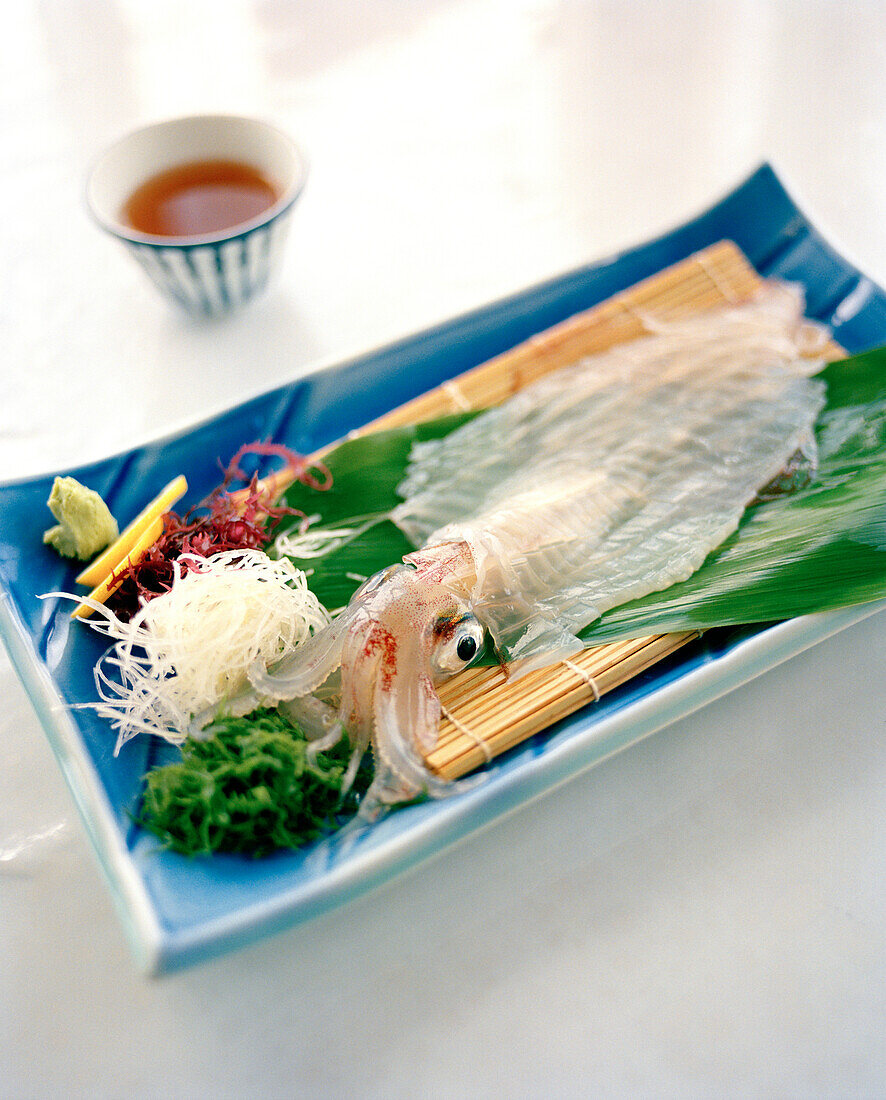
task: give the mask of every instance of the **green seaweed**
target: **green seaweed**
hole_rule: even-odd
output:
[[[297,848],[319,839],[355,813],[361,796],[371,782],[371,763],[365,760],[350,791],[342,797],[342,782],[351,751],[346,740],[309,761],[305,735],[286,717],[276,710],[260,709],[242,718],[220,717],[213,724],[206,739],[189,738],[183,743],[181,761],[154,768],[147,776],[137,824],[159,838],[165,847],[191,857],[219,852],[242,853],[259,859],[278,849]]]

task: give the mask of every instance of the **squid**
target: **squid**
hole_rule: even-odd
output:
[[[435,746],[442,709],[436,687],[477,659],[487,636],[513,675],[567,658],[582,648],[579,632],[610,608],[688,578],[737,527],[746,508],[789,471],[792,484],[815,466],[814,422],[824,403],[824,384],[813,378],[828,334],[802,318],[802,297],[796,289],[772,283],[755,300],[668,324],[650,318],[647,335],[549,374],[441,440],[415,448],[400,492],[403,500],[390,516],[419,549],[362,584],[343,613],[280,664],[252,667],[248,677],[256,698],[286,707],[314,737],[312,752],[348,737],[354,749],[347,780],[371,745],[376,776],[360,807],[369,820],[391,805],[426,795],[437,799],[463,789],[468,780],[447,783],[428,768],[424,758]]]

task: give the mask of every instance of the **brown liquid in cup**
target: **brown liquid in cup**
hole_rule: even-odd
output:
[[[264,175],[251,165],[229,160],[212,160],[183,164],[156,174],[138,187],[123,206],[122,218],[130,227],[142,233],[158,236],[177,237],[196,236],[224,231],[259,216],[268,210],[279,198],[279,192]]]

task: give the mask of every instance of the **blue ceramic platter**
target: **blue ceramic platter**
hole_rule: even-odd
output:
[[[345,844],[334,837],[306,851],[281,853],[262,861],[220,856],[192,861],[165,851],[131,823],[143,777],[158,750],[149,738],[135,738],[115,758],[110,727],[88,710],[70,710],[70,704],[95,699],[92,669],[102,650],[101,639],[69,620],[70,605],[36,598],[49,590],[74,590],[75,569],[41,546],[51,476],[0,486],[0,632],[58,756],[142,967],[153,973],[191,964],[337,906],[603,758],[689,712],[877,609],[875,604],[753,630],[716,632],[492,764],[487,782],[453,799],[404,808]],[[244,441],[272,437],[306,454],[561,320],[722,239],[734,240],[760,273],[800,282],[806,287],[809,315],[832,325],[836,340],[852,353],[886,343],[886,294],[834,252],[797,208],[769,166],[764,166],[714,208],[660,239],[548,282],[373,353],[259,397],[178,435],[69,472],[102,493],[118,516],[134,516],[176,471],[187,475],[193,501],[212,489],[218,477],[214,457],[231,456]]]

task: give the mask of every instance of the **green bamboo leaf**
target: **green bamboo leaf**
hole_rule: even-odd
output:
[[[297,482],[286,493],[286,503],[311,517],[320,517],[311,529],[362,528],[358,537],[319,559],[291,556],[294,563],[310,574],[310,586],[325,607],[334,609],[344,606],[363,579],[399,560],[415,548],[393,524],[385,518],[400,499],[395,490],[402,479],[413,443],[444,436],[477,414],[456,414],[422,424],[375,433],[345,442],[333,450],[324,460],[332,475],[332,488],[321,492]]]
[[[886,348],[829,365],[821,374],[828,386],[828,401],[816,427],[820,462],[815,479],[805,488],[777,500],[749,508],[737,532],[709,557],[702,567],[685,582],[612,610],[585,632],[584,639],[598,643],[648,633],[774,621],[869,601],[886,595]]]

